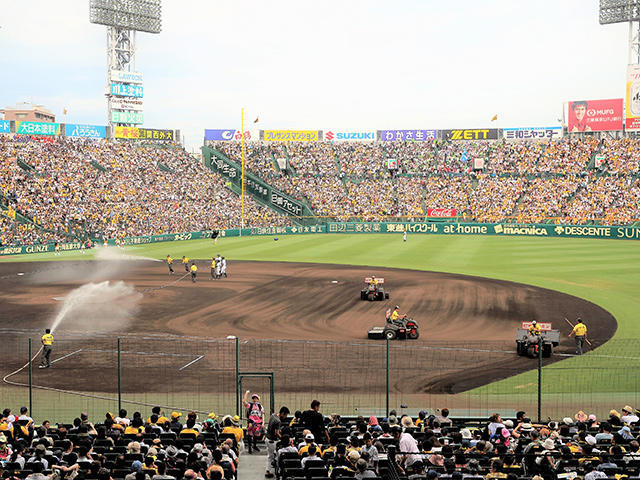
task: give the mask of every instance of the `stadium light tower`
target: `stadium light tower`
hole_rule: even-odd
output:
[[[143,89],[142,85],[142,75],[136,71],[136,31],[158,34],[161,30],[161,0],[90,0],[90,22],[107,26],[107,88],[105,94],[107,98],[108,120],[113,135],[113,127],[117,125],[133,125],[143,123],[142,106]]]
[[[600,0],[599,19],[600,24],[629,23],[628,58],[628,65],[636,65],[640,64],[640,0]]]

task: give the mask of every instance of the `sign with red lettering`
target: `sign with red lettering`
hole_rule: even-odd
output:
[[[551,331],[552,329],[552,323],[550,322],[538,322],[537,325],[539,326],[541,331]],[[531,321],[522,321],[521,324],[521,328],[524,329],[528,330],[532,323]]]
[[[447,218],[456,217],[457,215],[457,210],[455,209],[435,208],[427,209],[427,217]]]

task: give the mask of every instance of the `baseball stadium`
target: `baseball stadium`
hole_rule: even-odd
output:
[[[593,100],[562,100],[534,127],[511,112],[511,104],[452,128],[424,113],[426,128],[386,128],[394,117],[381,107],[386,123],[363,107],[361,128],[313,128],[307,124],[314,115],[287,116],[285,128],[265,117],[281,118],[264,106],[244,108],[232,87],[234,113],[216,112],[208,123],[185,117],[182,128],[157,110],[162,103],[153,93],[162,76],[149,52],[156,38],[181,39],[175,18],[197,16],[167,0],[73,0],[83,11],[82,28],[71,10],[65,13],[69,28],[106,36],[106,122],[93,106],[84,117],[64,107],[59,115],[28,101],[0,111],[0,375],[0,470],[3,480],[198,480],[276,478],[283,480],[355,479],[555,479],[640,478],[640,325],[640,247],[640,1],[600,0],[598,33],[624,22],[629,33],[626,92],[591,78],[580,94],[612,97]],[[8,28],[7,46],[21,37],[15,21],[23,15],[44,15],[18,6],[0,7],[0,38]],[[0,82],[3,101],[18,101],[23,93],[8,76]],[[39,81],[29,82],[32,95],[47,98]],[[91,81],[104,88],[104,62]],[[219,6],[218,14],[231,20],[240,14]],[[319,66],[301,63],[311,76]],[[621,46],[606,36],[611,52]],[[10,61],[18,72],[23,65],[13,56]],[[160,126],[147,128],[144,114]],[[143,77],[135,62],[149,66]],[[593,54],[590,61],[611,61]]]

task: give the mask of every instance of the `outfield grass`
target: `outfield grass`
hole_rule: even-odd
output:
[[[372,235],[315,235],[281,236],[277,242],[271,237],[222,238],[215,247],[211,240],[202,240],[162,243],[126,248],[129,254],[162,259],[169,253],[175,258],[185,255],[190,258],[207,259],[219,253],[227,257],[231,274],[234,260],[286,261],[365,265],[439,271],[495,278],[529,284],[560,291],[592,301],[609,311],[616,317],[619,327],[613,339],[593,353],[556,363],[544,369],[544,391],[565,400],[579,402],[600,398],[602,392],[610,392],[614,408],[624,398],[638,406],[640,353],[636,343],[640,335],[640,323],[636,318],[640,305],[640,243],[628,241],[577,239],[410,235],[406,244],[399,235],[384,234]],[[533,371],[485,386],[471,393],[485,396],[519,394],[536,382],[537,373]],[[1,261],[70,260],[93,258],[94,253],[64,252],[59,258],[49,254],[5,257]],[[559,317],[550,321],[564,321]]]

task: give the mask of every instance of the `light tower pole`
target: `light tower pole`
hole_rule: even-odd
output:
[[[140,31],[157,34],[161,32],[161,0],[90,0],[90,22],[107,26],[107,67],[105,95],[107,99],[107,122],[110,127],[112,136],[116,125],[135,125],[143,123],[142,104],[143,89],[142,84],[142,75],[136,71],[136,32]]]

